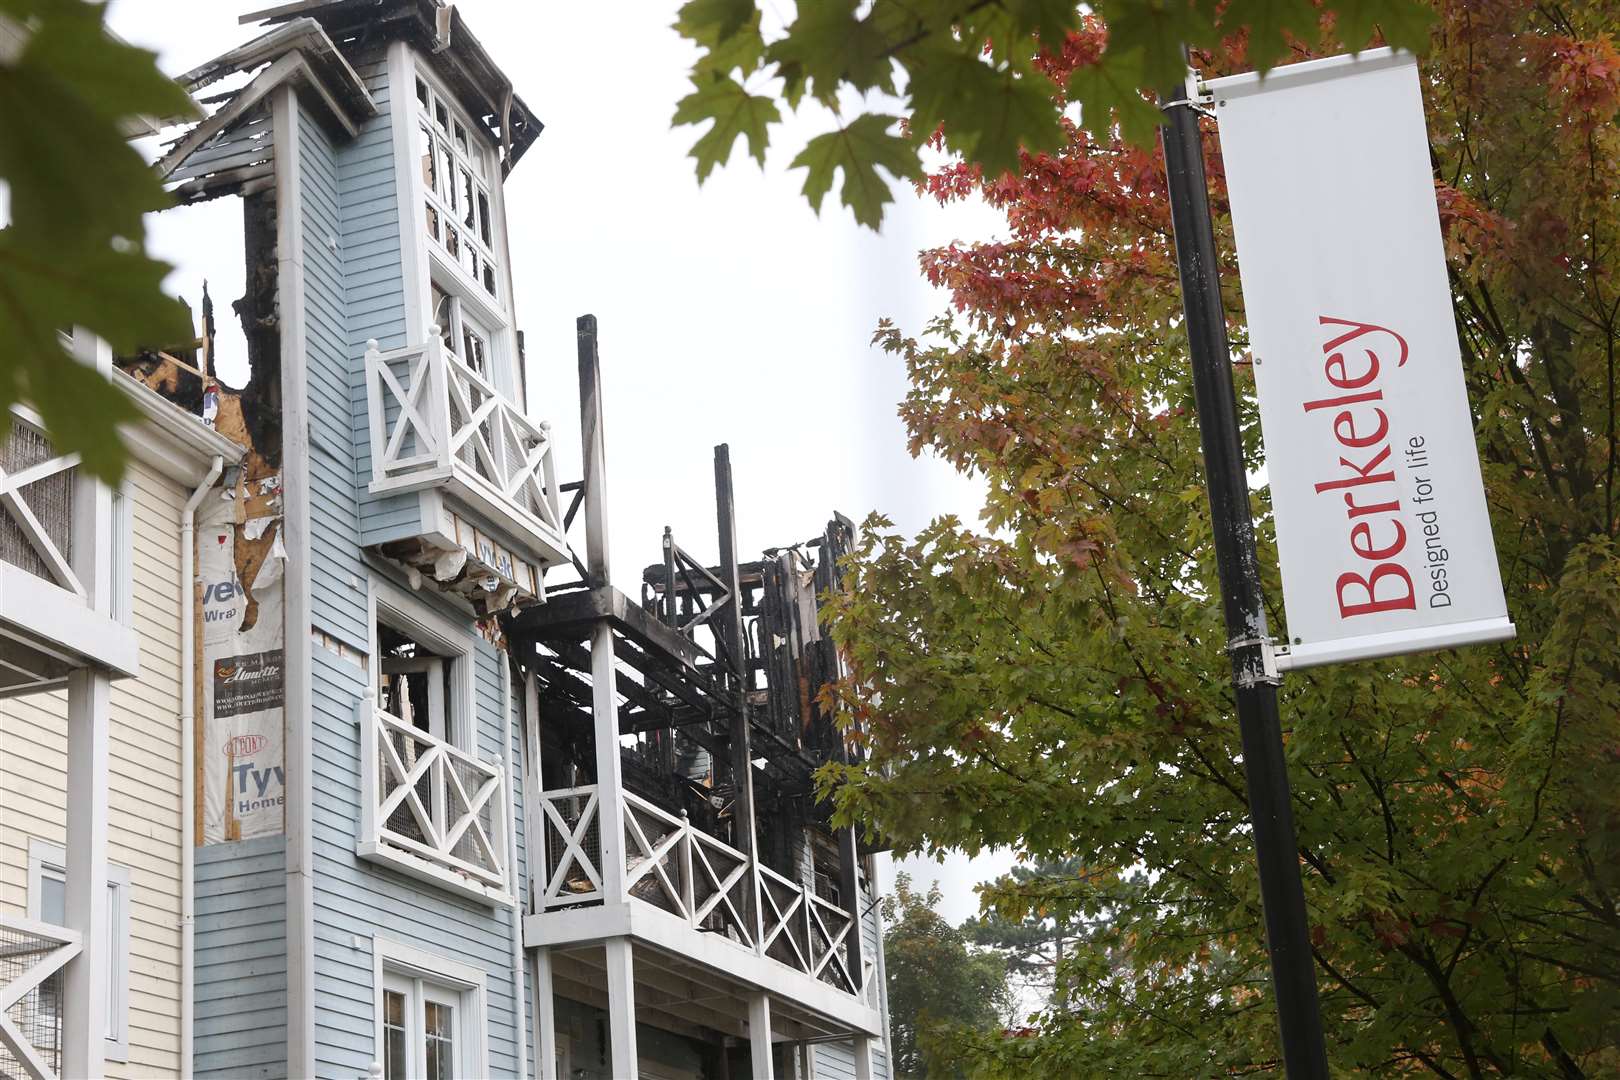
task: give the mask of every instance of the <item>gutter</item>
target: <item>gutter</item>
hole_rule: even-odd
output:
[[[524,897],[526,893],[519,882],[516,831],[518,812],[520,757],[511,753],[511,726],[514,706],[511,657],[503,652],[500,665],[503,708],[503,740],[502,755],[507,764],[507,782],[510,795],[507,804],[508,863],[512,898],[510,909],[511,972],[513,981],[515,1041],[518,1053],[516,1076],[521,1080],[528,1079],[529,1029],[523,958],[523,934],[522,915],[525,905]],[[520,722],[520,728],[526,731],[526,722]]]
[[[195,823],[196,791],[194,782],[195,762],[195,681],[198,643],[195,632],[195,597],[198,580],[195,556],[195,518],[198,505],[223,472],[224,457],[215,455],[211,467],[183,507],[181,518],[181,564],[183,568],[181,598],[181,705],[182,791],[181,846],[182,850],[181,903],[180,1080],[191,1080],[193,1065],[194,1003]]]

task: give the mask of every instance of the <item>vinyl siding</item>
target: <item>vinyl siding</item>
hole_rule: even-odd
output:
[[[108,1077],[175,1075],[179,1065],[180,861],[180,589],[179,518],[188,491],[137,460],[131,464],[133,617],[140,648],[140,677],[114,682],[110,698],[108,861],[130,871],[129,1061],[107,1063]],[[66,692],[0,699],[0,911],[21,916],[27,912],[28,839],[33,836],[59,847],[66,841]]]
[[[339,162],[341,233],[343,264],[343,320],[333,325],[343,355],[353,359],[347,369],[348,429],[353,448],[358,530],[361,545],[370,546],[420,533],[419,496],[415,493],[372,495],[368,488],[373,473],[363,358],[368,340],[376,340],[383,351],[408,345],[407,336],[397,177],[394,169],[391,98],[385,63],[380,59],[357,67],[378,106],[380,115],[367,123],[354,143],[343,147]]]
[[[356,65],[381,110],[354,142],[335,145],[309,116],[301,117],[300,157],[304,179],[303,219],[306,279],[307,360],[312,428],[350,442],[348,467],[329,448],[311,455],[311,572],[316,627],[370,651],[364,546],[379,541],[378,523],[415,532],[415,495],[374,500],[365,490],[371,476],[363,363],[366,340],[375,337],[384,349],[404,345],[405,315],[386,70],[381,60]],[[355,851],[360,813],[360,764],[356,712],[368,679],[361,667],[321,647],[312,650],[312,851],[314,860],[316,1069],[320,1076],[363,1076],[375,1059],[373,938],[379,935],[477,968],[485,974],[489,1066],[496,1076],[514,1072],[519,1018],[512,993],[510,910],[481,904],[357,858]],[[472,641],[476,751],[487,762],[516,751],[520,731],[503,710],[500,671],[503,655],[474,634],[470,616],[446,602],[437,605],[443,615],[462,624]],[[430,590],[421,591],[422,602],[435,603]]]
[[[285,837],[278,835],[198,848],[196,863],[196,952],[194,1076],[238,1080],[272,1080],[286,1076],[287,1001]]]

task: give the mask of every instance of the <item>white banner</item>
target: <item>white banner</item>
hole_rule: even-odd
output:
[[[1255,367],[1291,644],[1278,666],[1295,668],[1511,638],[1515,630],[1507,616],[1474,442],[1441,239],[1416,62],[1410,55],[1380,50],[1276,68],[1263,79],[1250,74],[1211,80]]]

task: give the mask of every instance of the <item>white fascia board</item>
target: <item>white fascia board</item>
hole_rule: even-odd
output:
[[[764,991],[825,1018],[853,1033],[882,1037],[882,1014],[856,997],[718,935],[696,931],[683,919],[634,898],[623,904],[601,905],[525,915],[524,934],[526,948],[569,946],[622,936],[700,964],[756,990]]]
[[[111,379],[142,415],[142,422],[122,428],[119,434],[132,455],[178,482],[194,484],[206,476],[215,457],[220,457],[229,465],[239,464],[247,454],[244,448],[205,425],[202,421],[127,374],[119,372]]]

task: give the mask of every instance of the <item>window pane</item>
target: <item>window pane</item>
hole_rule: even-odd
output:
[[[463,335],[463,349],[462,358],[467,365],[481,375],[487,376],[487,347],[483,337],[469,329],[465,329]]]
[[[455,1068],[453,1007],[431,1001],[425,1005],[425,1025],[427,1068],[427,1080],[455,1080]]]
[[[409,1067],[406,1057],[405,1004],[404,994],[393,991],[384,991],[384,1080],[408,1080]]]
[[[54,925],[61,926],[65,925],[65,884],[62,878],[47,874],[40,878],[41,890],[41,902],[40,909],[42,921]]]
[[[469,238],[462,246],[462,261],[463,269],[476,281],[479,275],[478,262],[478,257]]]
[[[473,182],[470,174],[466,168],[458,168],[459,189],[458,196],[460,203],[463,223],[470,229],[475,226],[475,204]]]
[[[431,287],[433,302],[433,324],[437,326],[446,345],[453,351],[453,298],[434,283]]]
[[[454,227],[446,224],[444,229],[445,239],[445,246],[450,255],[459,262],[461,257],[461,246],[459,236]]]
[[[470,156],[468,135],[459,121],[453,121],[453,137],[456,150],[464,157]]]
[[[477,193],[478,223],[481,238],[486,247],[493,248],[488,194],[481,190]]]
[[[438,127],[442,130],[447,130],[448,126],[448,113],[445,104],[441,101],[435,101],[434,106],[434,117]]]
[[[455,168],[447,145],[442,140],[436,142],[439,156],[440,184],[439,194],[442,199],[447,202],[452,213],[458,211],[457,190],[453,178]]]
[[[483,266],[483,283],[486,290],[493,296],[497,295],[497,289],[495,272],[493,267],[486,259]]]
[[[415,83],[416,95],[420,103],[425,106],[429,104],[429,94],[428,89],[425,83],[421,78],[416,78]]]
[[[426,223],[428,232],[431,238],[438,240],[440,235],[439,224],[439,214],[435,207],[430,204],[426,206]]]
[[[439,188],[438,173],[432,135],[427,127],[423,126],[419,130],[422,141],[421,148],[424,188],[431,193],[438,193]]]

